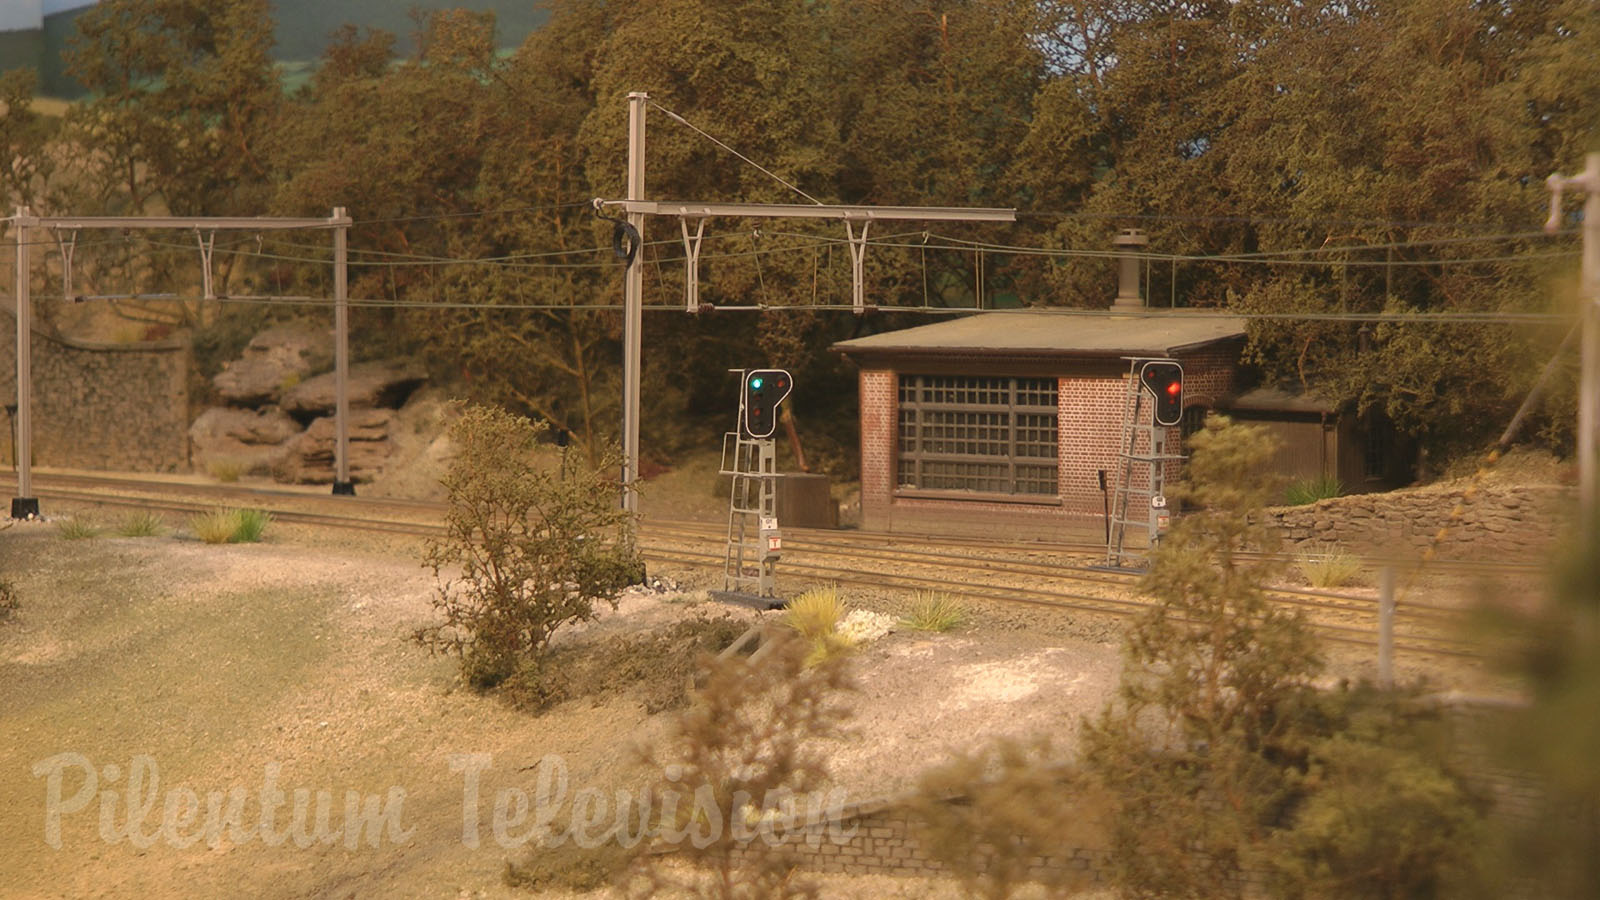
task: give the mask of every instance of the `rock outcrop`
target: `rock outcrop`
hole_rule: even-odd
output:
[[[276,326],[257,334],[246,347],[241,358],[228,364],[212,381],[221,401],[231,406],[257,406],[276,403],[286,390],[296,385],[304,378],[332,364],[332,338],[328,329],[301,323]]]
[[[279,481],[304,484],[332,483],[335,479],[336,424],[333,416],[315,419],[308,428],[289,441],[274,470],[274,475]],[[370,481],[382,468],[392,451],[389,438],[395,415],[391,409],[364,409],[350,411],[348,426],[348,448],[350,472],[352,481]]]
[[[331,483],[335,477],[335,377],[329,370],[333,362],[333,335],[325,326],[297,323],[271,327],[252,338],[240,359],[228,364],[212,381],[225,406],[206,409],[190,426],[191,463],[208,471],[224,463],[250,474],[271,474],[279,481],[297,483]],[[425,371],[415,362],[401,359],[360,363],[350,366],[347,393],[350,408],[348,458],[352,480],[369,481],[379,473],[394,450],[391,438],[396,410],[425,381]]]
[[[383,360],[356,364],[349,367],[346,392],[350,409],[397,408],[403,404],[412,391],[426,379],[426,373],[418,364],[405,360]],[[334,373],[328,372],[303,381],[286,392],[281,404],[290,414],[303,419],[334,413],[336,401]]]
[[[206,469],[225,464],[238,464],[246,474],[268,474],[284,455],[287,441],[301,430],[299,424],[276,407],[258,410],[223,407],[213,407],[206,410],[193,422],[189,430],[192,463],[198,468]]]

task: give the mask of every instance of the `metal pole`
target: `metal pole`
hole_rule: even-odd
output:
[[[1582,360],[1579,390],[1577,450],[1579,473],[1580,528],[1586,545],[1594,539],[1597,514],[1597,490],[1600,486],[1596,471],[1596,432],[1600,425],[1600,152],[1587,153],[1584,173],[1569,178],[1554,173],[1547,180],[1552,196],[1546,230],[1552,232],[1559,230],[1562,214],[1561,194],[1568,189],[1583,189],[1587,194],[1584,210],[1583,244],[1580,283],[1580,311]]]
[[[643,269],[642,259],[637,258],[626,267],[624,289],[623,432],[622,507],[630,513],[638,512],[637,480],[639,468],[640,379]],[[648,93],[629,92],[629,127],[627,197],[629,201],[643,201],[645,194],[645,118]],[[642,212],[629,212],[628,220],[639,236],[641,251],[644,240],[645,216]]]
[[[348,392],[348,289],[347,234],[349,223],[345,207],[335,207],[330,221],[334,227],[334,287],[336,343],[335,350],[335,386],[336,472],[332,490],[333,495],[355,495],[354,485],[351,479],[348,454],[348,423],[349,415]]]
[[[1387,689],[1393,687],[1394,677],[1393,669],[1394,657],[1393,633],[1395,606],[1395,574],[1393,566],[1385,566],[1380,573],[1378,683],[1381,688]]]
[[[1593,540],[1596,526],[1598,482],[1596,452],[1597,430],[1600,426],[1600,152],[1587,154],[1585,169],[1582,177],[1587,196],[1584,208],[1584,230],[1581,273],[1581,288],[1583,296],[1582,379],[1580,398],[1578,451],[1580,459],[1581,526],[1586,540]]]
[[[29,227],[34,222],[27,207],[19,207],[13,222],[16,234],[16,407],[15,427],[16,437],[17,495],[11,503],[11,517],[15,519],[36,518],[39,514],[38,500],[32,496],[31,471],[31,307],[29,269]]]

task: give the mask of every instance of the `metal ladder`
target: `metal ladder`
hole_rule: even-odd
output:
[[[773,439],[748,438],[741,432],[727,432],[724,436],[722,461],[719,473],[732,477],[724,573],[724,591],[752,593],[760,597],[774,597],[775,568],[781,544],[777,526],[775,452]]]
[[[1154,399],[1147,406],[1139,372],[1144,363],[1173,361],[1168,359],[1124,357],[1131,362],[1125,389],[1121,451],[1122,469],[1113,496],[1111,526],[1107,549],[1106,565],[1121,568],[1147,567],[1150,553],[1159,543],[1167,521],[1164,490],[1165,470],[1167,462],[1185,459],[1183,455],[1165,453],[1168,428],[1154,423]],[[1130,530],[1137,533],[1130,542]]]

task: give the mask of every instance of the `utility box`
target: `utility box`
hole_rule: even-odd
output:
[[[819,528],[838,528],[838,505],[831,495],[831,485],[829,477],[823,474],[785,473],[777,479],[776,511],[779,521],[786,527]]]

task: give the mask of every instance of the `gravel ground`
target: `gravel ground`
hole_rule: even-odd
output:
[[[476,848],[465,844],[464,774],[451,768],[461,754],[483,754],[481,829],[487,829],[495,795],[513,786],[531,790],[540,759],[560,754],[574,786],[633,790],[646,779],[635,750],[662,738],[667,720],[627,696],[571,701],[537,716],[459,688],[450,660],[430,657],[407,639],[429,617],[434,580],[418,563],[420,543],[414,539],[273,525],[266,545],[207,546],[186,538],[65,540],[51,523],[27,523],[0,532],[0,574],[15,584],[23,609],[0,628],[0,821],[0,893],[8,897],[218,897],[251,896],[526,897],[501,883],[505,863],[521,854],[484,837]],[[994,737],[1046,734],[1070,749],[1083,716],[1099,711],[1112,696],[1121,668],[1118,620],[986,602],[969,606],[969,622],[951,634],[894,631],[858,650],[853,736],[829,748],[834,778],[855,801],[905,792],[925,768]],[[106,804],[111,832],[127,819],[129,783],[140,755],[158,764],[161,783],[146,829],[153,828],[175,791],[257,790],[273,765],[292,806],[294,788],[331,791],[337,828],[346,790],[364,797],[404,788],[405,842],[266,846],[257,839],[178,847],[161,837],[145,848],[103,838],[97,809]],[[672,591],[631,595],[613,612],[562,639],[579,640],[651,628],[723,607],[693,599],[716,578],[712,571],[651,570],[676,582]],[[98,789],[84,792],[82,809],[62,817],[58,850],[47,839],[48,760],[76,753],[95,768]],[[827,897],[955,897],[949,883],[876,877],[825,880]],[[911,600],[904,593],[849,589],[850,605],[898,617]],[[1372,665],[1360,652],[1337,652],[1332,677],[1359,675]],[[85,778],[81,767],[62,763],[62,797],[73,797]]]
[[[274,527],[267,544],[210,546],[183,537],[64,539],[52,523],[28,523],[0,532],[0,570],[16,587],[23,609],[0,633],[0,766],[0,867],[7,897],[235,897],[242,883],[256,896],[527,896],[500,885],[504,862],[517,854],[490,843],[475,850],[462,845],[464,775],[450,770],[454,753],[491,753],[482,794],[531,782],[533,765],[548,753],[564,757],[574,785],[626,789],[644,780],[633,749],[661,738],[666,721],[628,698],[572,701],[536,717],[458,688],[450,661],[426,656],[406,635],[429,617],[433,578],[417,564],[415,541]],[[979,739],[1047,730],[1070,736],[1076,715],[1101,706],[1115,681],[1118,654],[1109,642],[1047,634],[980,614],[975,624],[950,635],[892,632],[860,650],[853,736],[831,749],[836,780],[854,799],[867,800],[907,789],[921,770]],[[179,848],[160,836],[147,848],[101,836],[97,805],[108,802],[113,832],[127,823],[129,782],[140,756],[149,756],[159,776],[145,830],[153,835],[172,793],[249,790],[248,820],[270,765],[292,804],[294,788],[376,796],[394,786],[405,789],[404,824],[416,831],[404,845],[270,847],[255,839]],[[626,597],[617,611],[565,639],[653,627],[723,606],[683,599],[707,581],[705,574],[677,573],[684,589]],[[50,759],[63,774],[60,797],[74,800],[87,772],[60,754],[76,754],[97,772],[79,810],[61,815],[59,850],[48,845],[46,805]],[[836,878],[828,896],[930,896],[929,887],[890,878],[858,883],[850,891]],[[862,607],[894,611],[894,598],[852,597]],[[330,820],[336,828],[343,809],[336,798]]]

